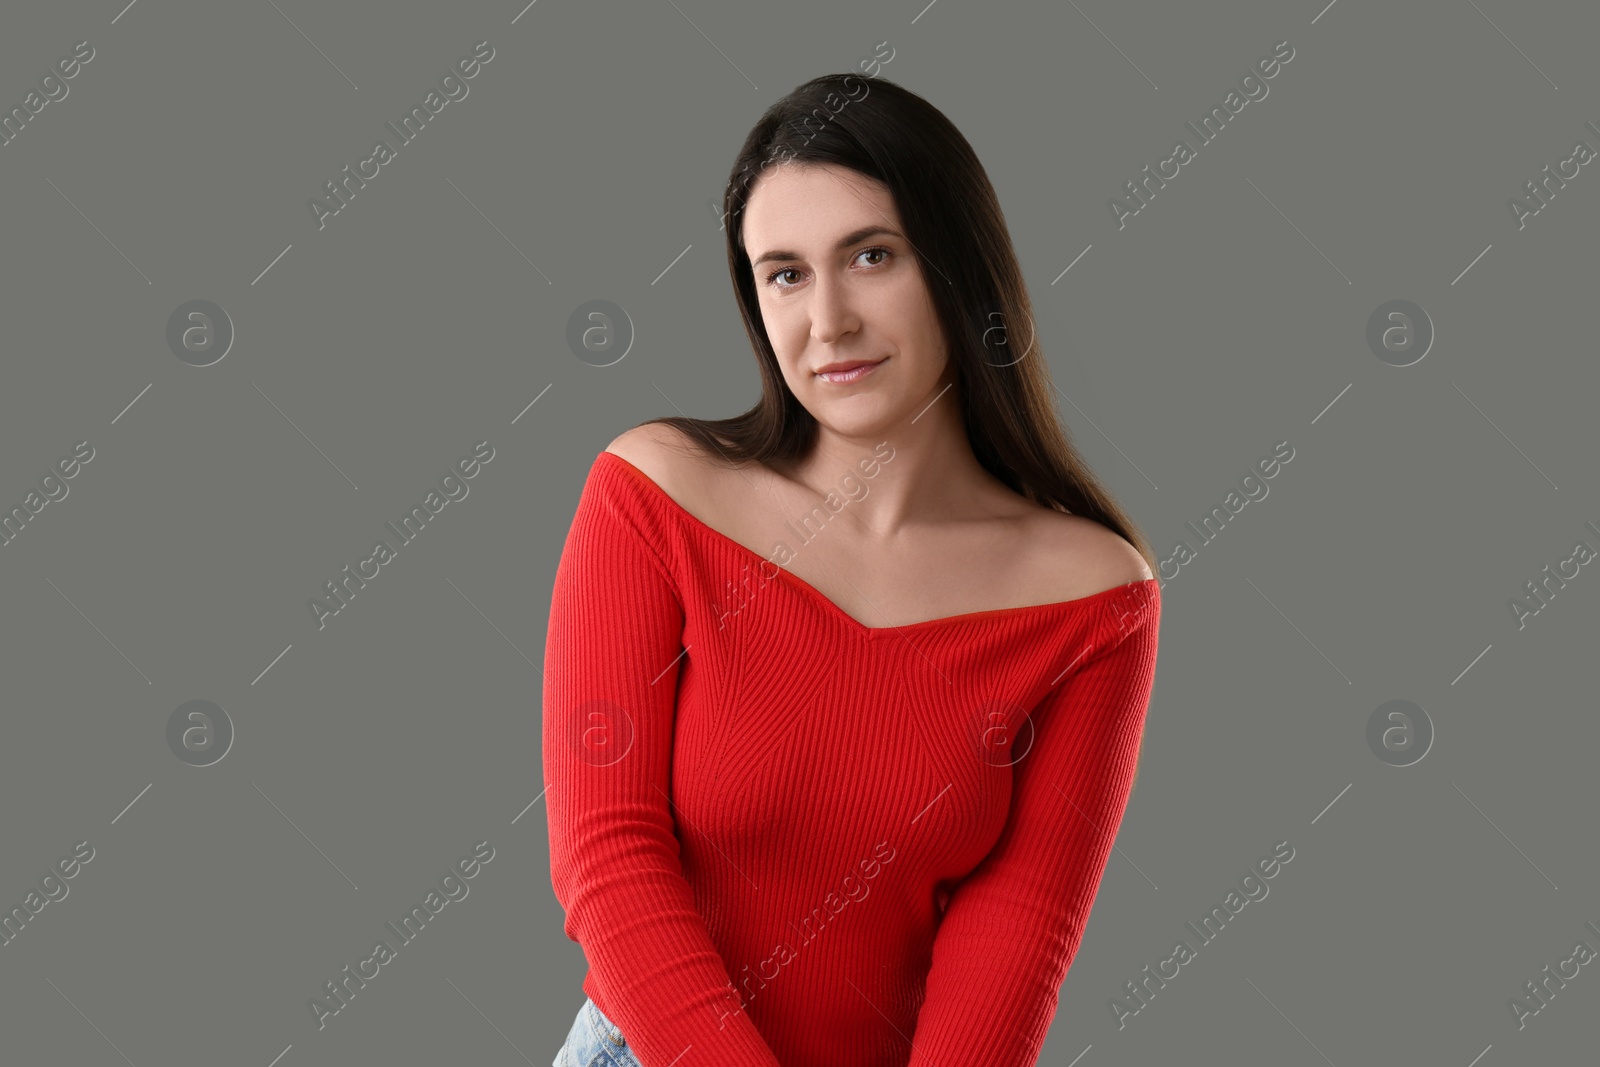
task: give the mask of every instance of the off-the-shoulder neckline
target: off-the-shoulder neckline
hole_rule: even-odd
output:
[[[869,637],[893,632],[902,634],[945,626],[1035,614],[1092,609],[1115,594],[1127,594],[1136,587],[1158,584],[1156,577],[1141,579],[1072,599],[1042,604],[1014,606],[949,615],[896,626],[869,626],[853,616],[811,584],[780,565],[772,563],[782,577],[821,608],[853,631]],[[720,544],[730,546],[746,556],[768,562],[766,557],[700,519],[681,504],[647,474],[617,453],[602,450],[600,456],[607,457],[628,472],[650,492],[667,505],[670,511],[684,520],[685,525]]]

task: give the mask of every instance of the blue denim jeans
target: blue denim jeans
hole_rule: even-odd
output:
[[[552,1062],[552,1067],[641,1067],[618,1027],[604,1015],[591,999],[587,997],[579,1010],[563,1045]]]

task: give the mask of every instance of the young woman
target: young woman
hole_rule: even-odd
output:
[[[1058,422],[1024,284],[994,191],[966,139],[926,100],[885,80],[832,74],[801,85],[765,113],[743,145],[724,196],[729,271],[763,380],[760,402],[734,419],[658,418],[618,436],[591,465],[555,576],[546,651],[542,742],[554,891],[589,964],[581,1007],[555,1067],[907,1067],[1026,1067],[1037,1059],[1132,788],[1156,662],[1160,599],[1147,543],[1086,466]]]

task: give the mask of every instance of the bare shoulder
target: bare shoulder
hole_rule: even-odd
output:
[[[709,463],[697,457],[698,445],[673,425],[655,423],[633,427],[612,440],[604,450],[618,456],[639,470],[680,503],[704,495],[711,484],[715,473]]]
[[[1101,523],[1085,517],[1041,509],[1040,534],[1034,542],[1042,547],[1038,571],[1060,594],[1060,600],[1076,599],[1153,577],[1147,561],[1131,543]]]

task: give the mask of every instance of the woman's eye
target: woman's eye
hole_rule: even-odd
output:
[[[793,287],[797,283],[777,284],[777,280],[781,275],[798,273],[796,268],[780,268],[766,276],[767,285],[781,289]],[[886,257],[892,254],[889,249],[877,246],[860,251],[856,258],[869,255],[878,254]],[[879,260],[869,266],[878,266],[883,260]]]

